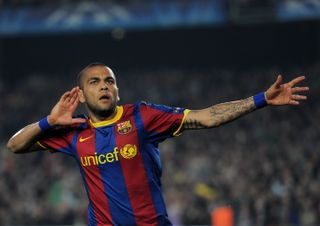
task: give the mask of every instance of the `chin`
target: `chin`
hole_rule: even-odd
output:
[[[95,113],[100,116],[104,117],[108,117],[113,114],[116,108],[116,104],[107,104],[109,105],[102,108],[96,110]]]
[[[106,118],[111,116],[114,112],[114,109],[108,108],[110,109],[97,110],[99,111],[94,112],[95,114],[101,117],[102,117]]]
[[[93,106],[87,105],[88,109],[89,110],[94,114],[100,117],[105,118],[110,117],[114,112],[116,107],[116,103],[108,103],[110,104],[105,104],[102,106]]]

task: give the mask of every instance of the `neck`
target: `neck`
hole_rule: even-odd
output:
[[[100,115],[92,112],[93,111],[88,111],[89,116],[92,122],[95,123],[104,121],[109,120],[113,118],[114,118],[117,113],[117,108],[113,108],[115,109],[109,109],[111,110],[107,112],[106,111],[104,115]]]

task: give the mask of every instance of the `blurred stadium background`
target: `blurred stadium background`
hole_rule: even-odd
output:
[[[59,96],[66,90],[75,85],[76,74],[90,62],[99,61],[104,62],[114,69],[120,90],[121,104],[144,99],[149,102],[196,109],[222,102],[246,97],[266,89],[280,72],[288,80],[298,75],[304,74],[311,89],[308,101],[297,107],[266,108],[223,127],[206,131],[188,131],[179,138],[168,140],[161,145],[163,166],[163,187],[169,215],[174,225],[211,225],[211,211],[221,207],[227,207],[233,210],[233,226],[320,226],[320,125],[319,104],[320,40],[320,0],[112,0],[104,1],[82,0],[0,0],[0,149],[0,225],[86,225],[87,199],[77,167],[73,159],[60,154],[36,153],[25,155],[13,155],[6,150],[5,145],[8,138],[18,129],[47,115]]]

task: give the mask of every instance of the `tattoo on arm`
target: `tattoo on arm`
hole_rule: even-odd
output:
[[[184,129],[196,129],[209,128],[216,127],[220,125],[234,120],[256,109],[252,96],[248,98],[243,100],[234,101],[218,104],[203,110],[197,111],[198,117],[196,115],[194,118],[186,120],[184,123]]]
[[[200,129],[205,127],[198,121],[196,120],[186,120],[184,123],[184,129]]]
[[[218,126],[224,123],[226,123],[234,120],[254,110],[255,108],[254,102],[252,97],[243,100],[235,101],[234,101],[216,105],[211,107],[210,110],[210,114],[212,122],[212,126]]]

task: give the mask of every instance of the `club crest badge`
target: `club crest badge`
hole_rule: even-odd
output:
[[[124,135],[122,134],[127,134],[131,132],[132,128],[132,124],[131,124],[130,120],[128,120],[117,124],[117,131],[118,133]]]
[[[126,159],[130,159],[134,158],[137,154],[137,149],[136,145],[127,144],[122,148],[120,149],[120,153],[122,157]]]

